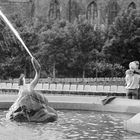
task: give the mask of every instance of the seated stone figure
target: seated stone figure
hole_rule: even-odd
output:
[[[6,119],[14,120],[20,122],[47,122],[52,122],[57,120],[57,112],[52,108],[48,106],[48,102],[47,98],[43,95],[35,91],[34,89],[38,82],[40,76],[40,72],[41,68],[39,64],[35,58],[32,58],[31,60],[36,73],[35,76],[35,77],[28,87],[25,83],[25,77],[23,74],[21,75],[19,84],[20,86],[17,100],[14,103],[10,108],[9,111],[6,116],[8,118]]]

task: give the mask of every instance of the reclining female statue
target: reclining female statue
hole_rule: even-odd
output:
[[[22,74],[20,78],[19,84],[20,86],[17,100],[14,103],[10,108],[9,111],[6,116],[8,118],[6,119],[14,120],[20,122],[52,122],[57,120],[57,112],[52,108],[48,106],[48,102],[47,98],[43,95],[35,91],[34,89],[38,82],[40,76],[40,72],[41,68],[39,64],[35,58],[32,58],[31,60],[36,73],[35,76],[35,77],[28,87],[25,83],[25,76]]]

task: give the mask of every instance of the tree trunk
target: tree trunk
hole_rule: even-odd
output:
[[[98,69],[96,65],[96,80],[98,76]]]
[[[55,61],[53,64],[53,78],[55,78]]]
[[[82,78],[84,79],[85,77],[85,69],[84,67],[83,72]]]
[[[25,76],[27,76],[26,73],[27,73],[26,66],[26,61],[24,67],[24,72]]]
[[[112,79],[114,76],[114,62],[112,65],[111,76]]]

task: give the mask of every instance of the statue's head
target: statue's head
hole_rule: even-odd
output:
[[[19,86],[21,86],[25,84],[25,75],[23,74],[21,74],[19,78]]]

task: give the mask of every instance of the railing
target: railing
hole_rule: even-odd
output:
[[[97,84],[106,85],[124,85],[125,83],[124,78],[120,78],[116,77],[110,78],[102,77],[104,78],[41,78],[39,79],[39,83],[79,83],[86,84],[84,83],[93,84],[99,85]],[[0,83],[16,83],[18,82],[18,78],[16,78],[14,79],[4,80],[0,80]],[[26,78],[26,83],[30,83],[32,80],[33,79]]]
[[[125,90],[125,86],[119,85],[101,85],[89,84],[85,83],[87,84],[71,83],[38,83],[36,87],[35,86],[35,90],[36,90],[46,93],[60,92],[63,93],[67,92],[68,93],[73,93],[77,94],[78,93],[82,93],[87,94],[85,93],[92,94],[96,94],[105,93],[110,94],[114,93],[119,95],[120,94],[124,94],[124,96],[126,92]],[[0,90],[3,91],[11,92],[12,91],[18,91],[19,88],[18,83],[9,83],[1,82],[0,85]]]

